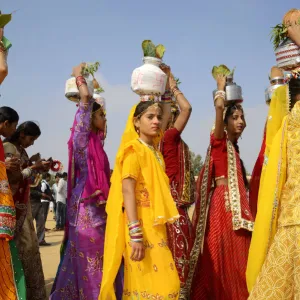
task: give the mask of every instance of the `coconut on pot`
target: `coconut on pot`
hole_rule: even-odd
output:
[[[165,89],[167,80],[167,75],[161,70],[159,66],[161,65],[163,56],[166,48],[162,45],[155,46],[150,40],[145,40],[142,44],[144,55],[143,61],[144,65],[135,69],[132,74],[131,81],[131,87],[133,91],[139,95],[144,96],[146,95],[158,97],[158,98],[165,93]]]

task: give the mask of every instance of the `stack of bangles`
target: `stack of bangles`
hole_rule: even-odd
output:
[[[215,93],[214,102],[215,103],[217,99],[223,99],[221,100],[225,101],[225,97],[226,95],[225,91],[219,90]]]
[[[171,103],[172,99],[171,91],[170,90],[166,90],[164,94],[165,95],[162,95],[161,99],[162,103]]]
[[[83,85],[87,85],[87,83],[84,77],[83,76],[80,76],[76,77],[76,82],[77,88],[78,88]]]
[[[141,226],[140,221],[134,221],[129,223],[128,222],[128,226],[130,239],[131,242],[135,242],[138,243],[138,242],[142,243],[143,241],[143,234]]]
[[[171,91],[175,98],[176,99],[179,94],[183,94],[178,88],[177,86],[176,86],[172,88]]]

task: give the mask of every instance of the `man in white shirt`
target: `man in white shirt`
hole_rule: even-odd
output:
[[[55,182],[52,186],[52,193],[54,200],[53,204],[53,208],[54,214],[53,219],[56,220],[56,213],[57,203],[56,205],[57,197],[57,192],[58,184],[60,179],[60,175],[58,172],[55,176]]]
[[[66,209],[67,189],[67,173],[63,173],[58,183],[57,192],[57,197],[56,201],[57,205],[56,222],[56,230],[64,230],[66,213]]]

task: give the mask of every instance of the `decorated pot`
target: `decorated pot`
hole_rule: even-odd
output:
[[[288,38],[282,42],[279,47],[276,48],[275,52],[277,64],[278,67],[283,69],[285,70],[289,70],[297,67],[300,66],[300,48],[290,39]]]
[[[225,99],[228,105],[228,102],[242,103],[243,101],[242,91],[241,87],[234,82],[233,81],[233,77],[234,76],[231,75],[227,76],[225,90]],[[216,95],[217,90],[214,90],[213,93],[213,98],[215,98],[215,93]]]
[[[139,95],[151,95],[160,96],[164,94],[167,80],[167,76],[159,67],[163,60],[157,58],[151,57],[144,57],[143,62],[144,60],[144,65],[135,69],[132,74],[131,81],[131,87],[133,91]]]
[[[284,77],[275,77],[270,80],[271,85],[265,90],[265,100],[268,105],[269,105],[272,98],[272,96],[275,90],[279,87],[285,84],[285,82]]]
[[[65,95],[70,101],[77,102],[80,100],[80,97],[78,89],[76,83],[76,78],[74,77],[72,77],[66,81],[65,90]],[[92,81],[85,77],[90,95],[93,95],[94,90],[93,83]]]

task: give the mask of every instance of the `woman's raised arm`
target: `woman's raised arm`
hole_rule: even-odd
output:
[[[218,75],[217,80],[217,86],[218,90],[215,97],[214,102],[216,115],[215,120],[215,126],[214,135],[216,139],[222,139],[224,136],[224,124],[223,115],[225,107],[224,105],[225,95],[226,76],[222,75]]]
[[[86,63],[81,63],[81,64],[73,68],[73,75],[74,75],[76,79],[76,83],[79,91],[80,97],[81,102],[84,104],[88,104],[89,100],[90,100],[91,96],[89,93],[89,92],[85,78],[82,75],[82,71],[83,69],[86,65]]]

